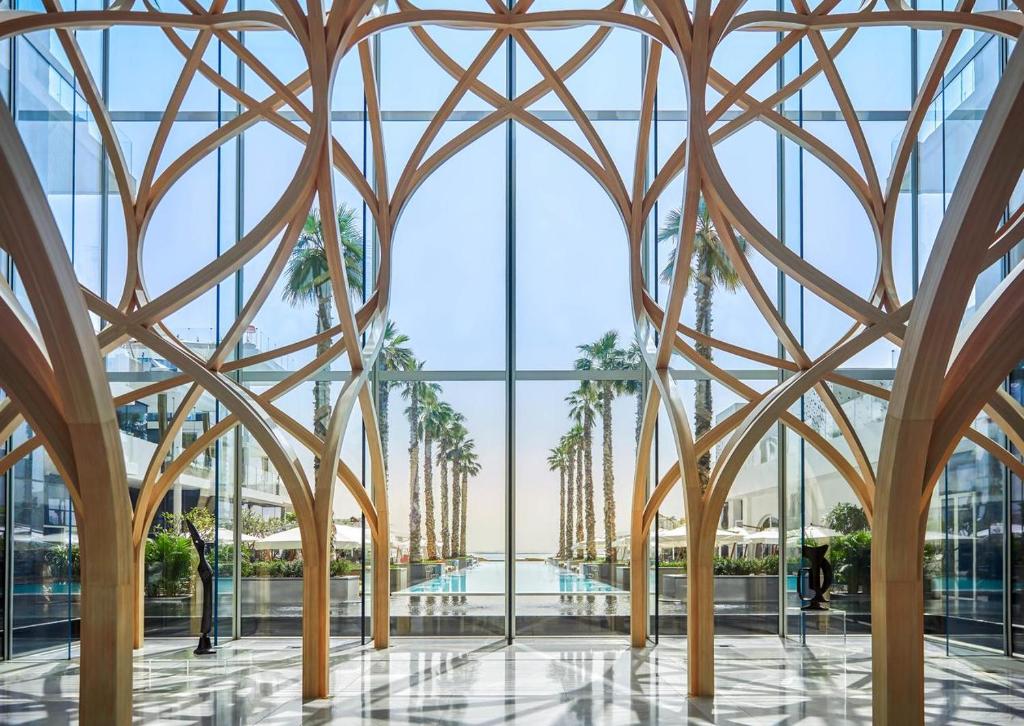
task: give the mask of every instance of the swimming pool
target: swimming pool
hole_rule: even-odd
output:
[[[564,570],[546,562],[537,561],[517,560],[515,567],[516,594],[584,593],[619,592],[615,587]],[[401,592],[408,593],[503,593],[505,589],[505,563],[497,561],[479,561],[476,565],[453,574],[447,574],[415,585]]]

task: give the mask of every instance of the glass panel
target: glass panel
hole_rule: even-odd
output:
[[[397,635],[503,635],[505,631],[505,546],[507,509],[505,505],[505,390],[501,382],[450,382],[412,381],[400,383],[389,391],[389,500],[392,536],[391,595],[391,631]]]
[[[1011,472],[1009,479],[1010,535],[1010,564],[1011,586],[1010,597],[1011,627],[1011,648],[1014,653],[1024,652],[1024,481]],[[1024,400],[1024,370],[1019,364],[1012,373],[1010,379],[1010,392],[1019,401]],[[1022,452],[1012,449],[1016,455],[1020,456]]]
[[[47,657],[69,657],[72,640],[78,633],[80,572],[78,543],[70,497],[63,482],[45,453],[40,448],[13,466],[13,546],[12,579],[13,589],[11,651],[14,656],[48,650]],[[27,439],[28,427],[23,425],[13,439],[17,445]]]
[[[778,632],[779,609],[778,428],[774,427],[753,449],[729,489],[716,536],[714,608],[716,634],[735,635]],[[687,517],[681,488],[677,485],[664,502],[658,516],[658,631],[661,636],[686,634],[686,547]],[[716,425],[743,405],[743,399],[713,380],[710,387],[712,423]],[[663,457],[662,472],[677,459],[668,421],[661,415],[659,435],[659,457]],[[694,401],[699,389],[706,395],[706,379],[692,380],[692,376],[676,382],[683,402]],[[720,441],[710,453],[706,466],[712,471],[725,443]],[[766,389],[771,381],[749,380],[743,382],[757,390]]]
[[[516,634],[521,635],[580,635],[628,633],[630,606],[629,529],[636,444],[637,397],[640,391],[636,381],[587,381],[521,382],[517,384],[516,487]]]

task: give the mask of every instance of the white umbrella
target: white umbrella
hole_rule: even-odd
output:
[[[301,539],[299,527],[294,527],[268,536],[255,541],[254,548],[260,550],[286,550],[301,549]],[[336,548],[345,549],[362,547],[362,533],[359,527],[334,524],[335,530],[334,544]]]
[[[226,544],[234,542],[234,532],[220,527],[217,531],[217,539],[220,544]],[[258,540],[258,538],[253,536],[241,533],[241,542],[253,542]],[[214,541],[211,538],[210,542]]]
[[[768,527],[770,528],[745,533],[743,541],[746,544],[778,544],[779,540],[779,531],[777,527]]]
[[[718,529],[716,533],[716,544],[734,544],[743,542],[745,539],[746,533],[734,528],[724,530]]]
[[[841,536],[841,533],[835,530],[815,525],[810,525],[804,528],[804,538],[819,541],[826,541],[836,537]],[[799,539],[800,529],[787,530],[787,538],[794,540]]]
[[[363,547],[363,538],[361,528],[357,526],[341,524],[335,524],[334,544],[337,549],[357,549]]]
[[[290,528],[267,536],[255,542],[254,548],[260,550],[289,550],[301,548],[301,539],[299,527]]]
[[[682,547],[687,546],[687,526],[684,524],[670,530],[658,530],[658,538],[659,546],[670,547]],[[715,538],[717,543],[722,544],[727,544],[744,541],[744,534],[736,531],[730,530],[717,529]]]
[[[687,528],[685,524],[667,530],[663,529],[658,531],[658,540],[659,546],[672,547],[686,546]]]
[[[944,541],[947,537],[947,533],[939,531],[926,531],[925,537],[925,541],[930,542],[935,542]],[[957,533],[949,533],[948,536],[950,540],[963,540],[974,539],[974,535],[961,535]],[[987,536],[987,530],[978,531],[978,536]]]
[[[67,545],[69,542],[69,534],[67,530],[46,534],[37,538],[33,533],[30,539],[38,539],[46,543],[62,544]],[[79,545],[78,534],[75,532],[70,533],[70,545]]]

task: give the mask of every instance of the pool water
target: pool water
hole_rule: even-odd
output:
[[[515,567],[516,594],[540,594],[618,592],[616,588],[540,561],[517,561]],[[476,565],[453,574],[447,574],[415,585],[402,592],[411,593],[503,593],[505,589],[505,563],[496,561],[479,561]]]

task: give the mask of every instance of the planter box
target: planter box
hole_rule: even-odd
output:
[[[408,572],[406,564],[396,567],[391,567],[390,572],[390,592],[394,592],[406,589],[408,586]]]
[[[303,593],[303,578],[262,578],[250,577],[241,579],[240,597],[243,611],[250,613],[263,611],[271,607],[284,606],[301,606]],[[359,599],[359,578],[355,576],[330,577],[330,597],[333,602],[355,601]]]
[[[686,575],[679,573],[667,573],[660,574],[659,595],[660,598],[668,600],[685,601],[687,589]],[[671,568],[674,569],[682,569],[680,568]]]
[[[630,590],[630,565],[616,565],[616,582],[619,589],[626,590]]]
[[[444,569],[444,565],[440,563],[410,563],[408,566],[408,587],[439,577],[443,574]]]
[[[658,590],[659,596],[668,599],[681,599],[678,594],[670,592],[670,586],[676,582],[675,580],[669,581],[667,578],[671,576],[685,575],[683,567],[661,567],[657,569],[658,575]]]
[[[714,603],[719,604],[742,604],[756,608],[760,606],[770,608],[778,606],[778,577],[774,575],[741,575],[735,576],[719,575],[714,577]],[[687,579],[685,574],[673,573],[659,573],[662,584],[659,590],[659,597],[668,600],[685,601],[687,593]]]
[[[358,601],[360,598],[360,577],[353,575],[332,577],[330,582],[331,592],[331,599],[335,601]]]

